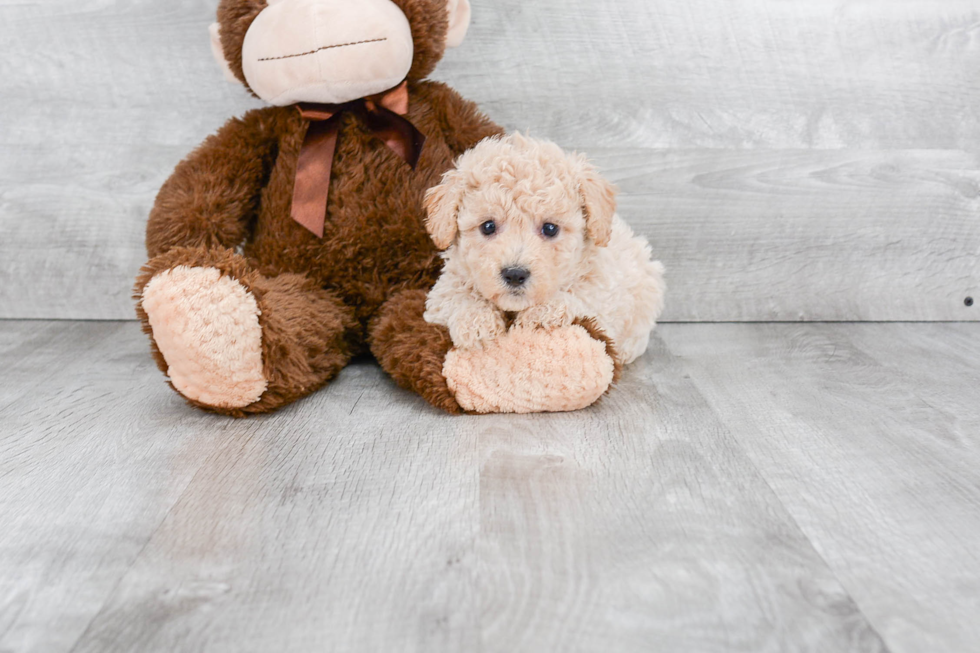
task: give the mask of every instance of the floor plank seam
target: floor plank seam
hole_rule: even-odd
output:
[[[810,536],[799,522],[796,516],[788,507],[749,453],[742,441],[735,433],[725,426],[725,431],[740,448],[745,458],[751,465],[759,477],[769,490],[795,528],[806,541],[813,552],[825,566],[828,572],[844,591],[868,626],[885,648],[883,653],[889,653],[893,650],[888,641],[884,638],[875,622],[869,617],[861,603],[854,597],[853,593],[824,555],[820,552]],[[688,377],[701,397],[702,397],[721,425],[726,423],[717,407],[707,396],[697,378],[696,371],[687,368]],[[683,362],[683,357],[679,356],[670,350],[669,343],[662,339],[671,355]]]
[[[71,359],[59,361],[59,366],[52,366],[50,374],[41,374],[39,380],[31,379],[33,384],[28,387],[16,397],[7,403],[0,406],[0,415],[9,409],[17,404],[24,398],[25,394],[33,389],[44,385],[50,380],[63,374],[69,365],[73,364],[86,356],[86,351],[79,348]],[[31,358],[32,352],[24,355],[23,358],[16,360],[18,364]],[[0,320],[0,323],[7,322],[16,322],[18,321]],[[105,324],[123,324],[113,322]],[[103,335],[100,337],[107,337]]]
[[[104,613],[121,585],[142,557],[146,549],[163,527],[204,469],[208,458],[203,458],[198,468],[178,494],[155,528],[149,534],[137,553],[133,556],[132,561],[120,574],[110,591],[106,593],[101,606],[88,622],[86,626],[67,653],[75,653],[95,624]]]

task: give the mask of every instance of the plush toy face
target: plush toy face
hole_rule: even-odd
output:
[[[386,91],[406,79],[422,79],[431,72],[446,47],[461,43],[468,27],[470,15],[469,0],[222,0],[218,10],[219,21],[211,29],[213,51],[229,77],[245,83],[257,96],[273,105],[284,106],[300,102],[341,103]]]

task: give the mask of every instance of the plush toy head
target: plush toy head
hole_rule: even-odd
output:
[[[469,0],[221,0],[218,9],[218,22],[211,26],[212,49],[228,78],[243,83],[257,96],[273,105],[284,106],[301,102],[339,104],[389,90],[403,81],[424,79],[432,72],[447,47],[460,45],[471,21]]]
[[[484,140],[459,158],[456,169],[446,173],[442,183],[427,192],[427,229],[440,250],[456,244],[451,257],[484,298],[504,311],[519,311],[551,300],[563,285],[581,274],[580,266],[595,247],[605,247],[609,242],[616,205],[616,190],[583,155],[566,153],[554,143],[515,135]]]

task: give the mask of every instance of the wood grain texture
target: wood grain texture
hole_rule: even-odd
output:
[[[9,651],[379,651],[884,651],[888,648],[841,583],[727,427],[684,374],[688,364],[659,343],[627,373],[617,392],[589,411],[555,416],[453,418],[432,412],[420,399],[399,390],[370,362],[357,363],[325,390],[272,416],[238,422],[186,408],[145,361],[143,337],[136,324],[0,323],[0,367],[37,360],[36,379],[44,378],[55,353],[87,352],[4,408],[0,439],[0,650]],[[870,404],[864,420],[877,418],[880,408]],[[961,634],[970,626],[944,625]],[[882,596],[882,611],[895,605]]]
[[[660,332],[668,347],[682,358],[693,381],[760,470],[764,477],[892,651],[980,651],[980,630],[975,617],[980,611],[980,442],[980,411],[977,400],[980,331],[973,325],[692,325],[666,327]]]
[[[693,0],[679,4],[665,0],[501,0],[481,3],[475,2],[473,37],[445,61],[437,72],[506,125],[552,136],[567,146],[586,149],[609,147],[745,149],[975,149],[980,139],[980,87],[975,76],[980,64],[980,6],[971,0],[914,0],[898,3],[887,0],[786,2],[775,0]]]
[[[147,411],[147,399],[166,391],[143,352],[144,338],[131,324],[33,323],[0,323],[0,524],[0,651],[69,651],[182,492],[211,448],[220,448],[230,423],[214,423],[202,429],[208,417],[188,411],[171,410],[166,416]]]
[[[430,410],[413,396],[399,393],[372,362],[350,367],[332,390],[268,418],[236,421],[202,413],[183,404],[145,357],[145,338],[135,324],[0,323],[0,369],[13,362],[44,380],[33,393],[3,407],[0,435],[0,651],[323,650],[340,641],[338,650],[474,650],[477,620],[475,596],[467,571],[478,523],[476,458],[460,448],[453,419]],[[84,350],[83,360],[51,370],[47,354],[59,351],[63,358]],[[5,398],[18,378],[1,375],[0,391]]]
[[[478,529],[475,467],[465,439],[457,438],[449,417],[436,414],[406,396],[392,403],[388,384],[375,366],[366,363],[345,370],[335,392],[325,393],[268,419],[252,420],[253,432],[236,435],[232,445],[208,457],[190,488],[181,497],[73,650],[78,651],[155,651],[194,650],[205,642],[208,651],[433,651],[477,650],[477,603],[470,572],[472,545]]]
[[[470,38],[444,60],[436,75],[478,102],[500,123],[591,153],[623,187],[623,214],[655,242],[671,276],[667,320],[979,320],[980,308],[965,309],[964,297],[980,295],[980,84],[980,8],[971,0],[780,2],[776,0],[696,0],[680,4],[666,0],[476,0]],[[130,283],[144,259],[143,228],[156,191],[179,160],[226,119],[258,104],[239,89],[224,82],[209,53],[206,30],[214,11],[214,0],[53,0],[43,3],[0,3],[0,227],[0,318],[131,319]]]
[[[668,287],[666,321],[891,321],[972,320],[980,317],[977,306],[966,307],[965,297],[980,297],[980,156],[961,152],[824,150],[712,152],[704,151],[598,150],[595,158],[622,189],[621,212],[650,242],[667,267]]]
[[[54,1],[41,3],[0,3],[0,38],[5,56],[0,57],[0,198],[0,279],[3,289],[0,317],[32,318],[134,319],[130,296],[133,279],[146,257],[143,242],[146,220],[156,192],[179,161],[228,118],[260,104],[224,81],[211,55],[207,33],[217,3],[207,0],[98,0]]]
[[[484,651],[885,651],[885,646],[737,444],[685,375],[683,366],[656,340],[649,352],[628,370],[617,390],[589,411],[569,415],[520,417],[494,416],[481,420],[480,535],[478,545]]]

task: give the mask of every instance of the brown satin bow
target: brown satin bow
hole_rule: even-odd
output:
[[[356,112],[369,130],[384,140],[385,144],[412,167],[416,169],[426,138],[413,124],[403,117],[409,110],[409,97],[407,81],[387,92],[341,104],[300,104],[297,108],[309,124],[298,160],[291,213],[294,220],[319,237],[323,238],[332,167],[340,126],[340,116],[345,112]]]

